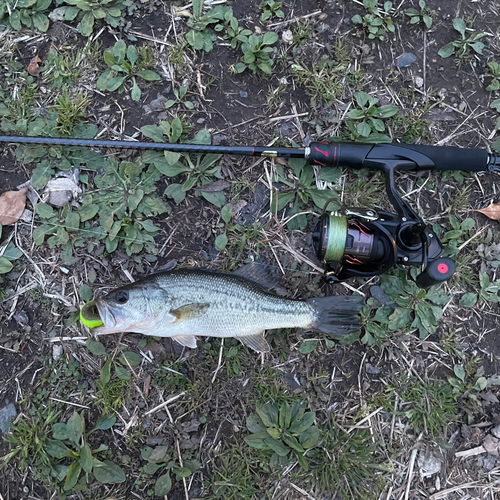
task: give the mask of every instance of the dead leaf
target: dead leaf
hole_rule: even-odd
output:
[[[36,56],[32,58],[29,64],[27,69],[29,74],[33,76],[37,76],[39,75],[39,71],[38,67],[41,60],[37,54]]]
[[[493,220],[500,220],[500,202],[495,204],[495,203],[490,204],[489,206],[483,209],[478,210],[474,210],[486,215],[489,218]]]
[[[489,434],[485,437],[485,438],[483,442],[483,446],[487,453],[488,453],[495,456],[500,456],[500,440],[496,438]]]
[[[28,190],[27,186],[18,191],[9,191],[5,192],[0,195],[0,225],[10,225],[15,223],[22,215],[26,205],[26,194]]]

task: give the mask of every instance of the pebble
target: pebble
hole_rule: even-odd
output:
[[[6,406],[0,410],[0,431],[5,434],[7,434],[10,426],[11,420],[17,416],[17,412],[15,408],[14,404],[11,403]]]
[[[244,91],[240,91],[239,93],[240,97],[244,98],[248,98],[248,93]]]
[[[379,373],[382,371],[378,368],[368,363],[365,364],[365,369],[366,373],[373,375],[381,374]]]
[[[53,344],[52,352],[52,356],[54,360],[54,361],[58,361],[61,357],[63,353],[63,348],[62,346],[57,344]]]
[[[448,92],[446,88],[441,88],[440,91],[443,95],[447,94],[447,92]]]
[[[491,431],[490,431],[493,436],[500,439],[500,425],[498,425],[493,428],[492,427]]]
[[[414,63],[417,59],[416,55],[412,53],[403,53],[403,54],[397,57],[396,59],[396,63],[397,67],[407,67]]]
[[[205,119],[203,118],[199,118],[197,121],[198,124],[203,124],[205,121]]]
[[[424,81],[422,77],[417,76],[415,79],[415,85],[418,89],[419,88],[423,87]]]

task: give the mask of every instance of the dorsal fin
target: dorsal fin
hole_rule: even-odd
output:
[[[257,262],[251,262],[232,272],[232,274],[245,278],[258,284],[266,290],[270,290],[278,285],[280,278],[276,273],[274,268],[268,264]]]

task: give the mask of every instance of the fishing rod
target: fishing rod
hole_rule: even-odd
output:
[[[325,278],[330,281],[340,281],[355,277],[370,277],[382,274],[391,268],[420,267],[420,273],[415,280],[422,289],[444,282],[451,277],[456,267],[451,259],[442,257],[444,248],[436,234],[397,192],[394,175],[396,171],[449,170],[472,172],[500,172],[500,156],[482,149],[466,149],[462,148],[400,144],[374,144],[331,142],[313,142],[306,148],[282,148],[250,146],[221,146],[64,138],[0,136],[0,143],[6,143],[110,148],[148,149],[184,153],[204,154],[208,153],[247,156],[301,158],[318,167],[337,167],[355,169],[367,168],[380,171],[384,174],[387,193],[396,213],[392,213],[370,209],[345,209],[342,213],[328,212],[328,207],[332,200],[326,203],[322,214],[315,224],[312,237],[315,254],[325,264]]]

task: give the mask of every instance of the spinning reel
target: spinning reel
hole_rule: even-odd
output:
[[[369,144],[314,142],[305,148],[276,148],[237,146],[222,146],[91,140],[80,139],[0,136],[0,142],[32,144],[149,149],[191,153],[206,153],[293,158],[305,158],[311,164],[321,167],[331,166],[356,169],[367,168],[382,171],[385,176],[387,193],[396,213],[358,209],[347,209],[343,215],[328,213],[329,202],[325,205],[323,213],[316,225],[313,236],[313,246],[318,258],[325,263],[327,280],[340,281],[355,277],[370,277],[382,274],[392,267],[420,267],[421,271],[417,278],[417,284],[423,289],[451,278],[456,266],[451,259],[442,257],[444,249],[438,237],[398,194],[395,188],[394,173],[399,170],[447,170],[500,172],[500,158],[481,149],[470,149],[400,144]]]

